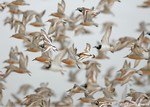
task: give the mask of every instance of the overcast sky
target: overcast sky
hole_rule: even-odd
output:
[[[40,53],[34,53],[26,52],[21,41],[10,37],[15,32],[11,30],[10,30],[9,26],[4,26],[3,24],[3,20],[9,15],[7,8],[4,12],[0,12],[1,19],[0,17],[0,27],[1,25],[0,34],[1,38],[0,41],[1,45],[0,46],[0,65],[1,71],[6,71],[3,68],[6,64],[3,63],[4,60],[9,58],[8,57],[11,45],[12,46],[18,46],[19,50],[23,51],[24,55],[29,55],[29,62],[28,69],[32,72],[32,76],[16,74],[17,73],[12,73],[7,79],[5,84],[6,86],[6,90],[4,91],[4,95],[8,95],[4,97],[4,102],[8,101],[8,96],[11,93],[15,93],[20,85],[24,83],[28,83],[33,84],[34,87],[38,87],[41,82],[49,82],[49,86],[54,90],[58,96],[63,94],[63,92],[72,87],[74,83],[68,83],[67,81],[68,77],[67,76],[67,71],[63,77],[60,73],[54,73],[50,71],[43,71],[41,68],[42,64],[38,62],[34,62],[31,60],[40,55]],[[137,38],[140,34],[142,32],[135,32],[138,27],[139,22],[144,21],[147,23],[150,23],[150,9],[147,9],[137,8],[137,4],[138,5],[142,4],[144,0],[121,0],[121,2],[116,2],[113,7],[112,10],[115,16],[109,15],[100,14],[95,20],[99,25],[99,27],[89,27],[89,29],[93,32],[91,35],[87,36],[83,36],[81,35],[74,37],[73,36],[73,33],[68,33],[67,32],[68,36],[72,36],[73,38],[73,42],[80,52],[84,49],[85,45],[85,43],[89,43],[93,46],[96,45],[96,42],[101,40],[102,35],[100,32],[102,27],[102,23],[106,21],[112,21],[116,23],[118,25],[113,27],[112,33],[110,39],[110,40],[125,36],[132,36]],[[46,24],[45,29],[48,30],[49,24],[45,22],[51,17],[47,16],[49,15],[57,10],[57,3],[61,1],[59,0],[27,0],[25,1],[31,5],[29,6],[25,6],[20,9],[24,10],[31,9],[41,12],[42,10],[46,9],[46,13],[43,18],[43,20]],[[125,59],[126,58],[122,58],[129,53],[130,53],[129,49],[125,49],[120,52],[113,53],[108,53],[110,57],[110,60],[99,61],[102,64],[101,71],[104,72],[110,67],[113,66],[117,67],[114,69],[117,70],[122,67],[123,64]],[[65,14],[69,15],[78,7],[86,7],[90,8],[97,5],[97,4],[99,0],[85,0],[85,3],[81,0],[65,0],[66,4],[66,9]],[[82,83],[78,83],[81,84],[85,82],[85,71],[84,71],[79,74],[79,80]],[[26,31],[36,31],[36,30],[40,31],[41,28],[36,28],[30,27],[26,29],[28,30]],[[145,66],[146,62],[142,61],[139,66],[140,67],[141,67]],[[100,82],[103,80],[99,77],[98,82],[103,85],[105,84]],[[91,51],[95,51],[95,49],[91,49]],[[6,0],[1,0],[0,3],[4,1]],[[8,0],[6,1],[10,1],[12,0]],[[127,60],[130,61],[132,60]],[[132,65],[133,67],[133,62]]]

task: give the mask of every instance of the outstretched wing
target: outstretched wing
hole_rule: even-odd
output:
[[[108,26],[108,27],[105,32],[105,33],[102,38],[101,41],[102,44],[109,44],[109,40],[112,30],[112,26]]]

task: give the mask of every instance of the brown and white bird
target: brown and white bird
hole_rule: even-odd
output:
[[[80,70],[80,65],[79,67],[80,62],[79,61],[76,57],[77,52],[77,48],[74,47],[74,43],[70,48],[67,49],[68,57],[62,60],[62,62],[66,64],[68,67],[72,67],[77,66]]]
[[[113,45],[112,47],[109,41],[110,36],[112,31],[112,26],[108,26],[108,27],[103,36],[98,46],[93,47],[97,49],[100,51],[107,52],[108,51],[112,51],[113,49]]]
[[[27,3],[23,0],[15,0],[11,2],[13,4],[17,6],[29,5],[31,5]]]
[[[80,8],[75,9],[82,13],[83,19],[83,20],[80,24],[84,26],[90,26],[94,25],[94,26],[98,27],[98,24],[93,21],[93,18],[97,16],[100,12],[96,10],[93,8],[91,9],[83,7],[78,7]]]
[[[54,50],[52,51],[57,51],[57,49],[52,43],[52,38],[47,36],[49,35],[42,29],[41,30],[41,35],[43,38],[43,42],[44,42],[42,46],[44,46],[41,48],[45,49],[44,52]]]
[[[59,53],[57,53],[53,59],[52,58],[52,62],[51,60],[48,64],[47,62],[48,66],[48,67],[45,68],[48,69],[51,71],[56,72],[61,72],[59,73],[64,74],[64,71],[66,71],[66,68],[65,70],[61,64],[63,58],[67,52],[67,49],[62,49],[64,50],[59,51]]]
[[[86,43],[86,47],[83,52],[78,53],[77,56],[80,58],[77,60],[81,60],[80,61],[87,58],[95,58],[95,55],[90,53],[91,45],[88,43]]]
[[[60,18],[64,18],[66,16],[64,12],[65,12],[65,10],[66,4],[64,0],[60,0],[62,1],[59,3],[58,2],[57,12],[51,13],[51,17],[52,16]]]
[[[44,15],[46,11],[47,10],[43,10],[40,14],[36,14],[35,17],[35,22],[32,22],[29,24],[35,27],[41,27],[45,26],[45,25],[42,20],[42,18]]]
[[[20,58],[19,56],[19,67],[11,64],[11,65],[4,67],[7,69],[4,76],[5,78],[12,72],[13,72],[21,74],[26,74],[26,73],[30,75],[32,75],[30,73],[32,72],[27,69],[28,61],[28,56],[26,55],[25,57],[24,55],[21,51],[19,54]]]
[[[145,59],[146,61],[147,57],[145,55],[144,57],[144,52],[145,52],[149,51],[143,47],[142,48],[142,44],[144,39],[144,32],[142,32],[138,38],[136,40],[134,44],[135,45],[131,47],[131,53],[125,57],[127,57],[127,58],[135,60],[134,67],[136,67],[140,62],[140,61]]]
[[[18,53],[18,48],[16,46],[15,48],[11,47],[9,54],[9,59],[5,60],[4,63],[13,64],[18,64],[19,62],[18,56],[19,52]]]

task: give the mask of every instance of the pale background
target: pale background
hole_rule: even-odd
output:
[[[38,87],[41,82],[49,82],[49,87],[50,87],[55,91],[57,96],[53,99],[58,100],[62,94],[67,90],[72,87],[74,83],[71,83],[67,82],[68,76],[66,71],[64,76],[63,77],[60,73],[56,73],[49,71],[43,71],[41,68],[42,64],[38,62],[34,62],[31,60],[40,55],[40,53],[34,53],[26,52],[24,47],[23,49],[23,46],[22,41],[12,38],[8,38],[15,32],[10,30],[9,26],[3,26],[3,21],[5,17],[9,16],[7,8],[4,12],[0,12],[0,37],[1,35],[0,44],[0,70],[4,72],[6,71],[3,67],[7,65],[2,62],[7,59],[9,54],[10,47],[13,46],[18,46],[19,50],[23,51],[25,55],[29,55],[29,60],[28,69],[32,72],[32,76],[16,74],[17,73],[12,73],[7,79],[5,84],[6,88],[4,91],[4,97],[3,101],[5,102],[9,99],[9,95],[12,93],[16,93],[20,85],[26,83],[32,84],[34,87]],[[121,2],[116,2],[112,9],[113,13],[114,11],[115,16],[109,15],[105,15],[101,14],[97,17],[95,21],[99,24],[99,28],[93,27],[95,26],[88,28],[92,30],[93,34],[89,35],[90,36],[81,35],[74,37],[73,38],[73,33],[68,33],[68,36],[71,36],[79,52],[80,52],[84,49],[85,45],[85,43],[89,42],[92,46],[96,45],[96,41],[101,39],[102,35],[100,32],[102,23],[106,21],[112,21],[116,23],[118,25],[113,27],[112,34],[110,38],[110,40],[114,39],[118,39],[119,37],[126,36],[132,36],[137,38],[140,34],[142,32],[135,32],[138,27],[139,22],[144,21],[150,23],[150,9],[147,9],[137,8],[137,4],[138,5],[142,4],[144,0],[121,0]],[[108,53],[109,57],[110,55],[110,60],[108,60],[100,61],[101,65],[102,65],[101,70],[103,73],[99,74],[98,83],[102,86],[104,86],[103,78],[102,78],[104,73],[109,67],[114,66],[116,67],[115,70],[119,70],[122,66],[124,62],[125,58],[122,58],[129,53],[130,53],[129,49],[125,49],[120,52],[112,53]],[[51,17],[47,16],[54,12],[56,12],[57,8],[57,3],[61,1],[59,0],[27,0],[25,1],[31,5],[29,6],[25,6],[21,9],[25,10],[28,9],[32,9],[40,12],[45,9],[46,9],[46,13],[42,19],[44,20],[42,21],[46,21]],[[85,3],[81,0],[65,0],[66,2],[66,9],[65,13],[68,15],[78,7],[82,7],[82,6],[90,8],[94,5],[95,7],[99,0],[85,0]],[[80,83],[77,84],[83,84],[85,81],[85,71],[81,71],[83,72],[79,73],[78,78],[80,82]],[[27,31],[32,31],[39,30],[39,32],[41,28],[37,28],[35,29],[32,27],[28,27]],[[138,67],[140,68],[141,67],[145,66],[146,62],[142,61]],[[46,23],[45,29],[48,30],[49,25],[50,24]],[[142,89],[143,88],[137,88],[141,91],[143,91],[147,90],[146,88]],[[91,49],[91,53],[95,51],[95,49]],[[1,0],[0,2],[6,1],[6,0]],[[8,0],[7,1],[11,1],[12,0]],[[132,65],[133,67],[133,63],[132,61]],[[130,61],[132,60],[127,60]]]

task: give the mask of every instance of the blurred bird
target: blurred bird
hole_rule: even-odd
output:
[[[81,52],[76,55],[80,58],[77,60],[81,60],[80,61],[87,58],[92,58],[90,57],[94,58],[95,56],[95,55],[90,53],[91,45],[88,43],[86,43],[86,49],[85,47],[84,52]]]
[[[86,89],[84,85],[80,85],[74,84],[74,86],[70,89],[66,91],[71,95],[73,95],[79,93],[85,93],[83,92],[87,90]]]
[[[64,0],[61,0],[61,3],[58,3],[57,12],[53,13],[51,13],[51,16],[54,16],[60,18],[64,18],[65,16],[65,12],[64,14],[66,5]]]
[[[0,3],[0,11],[3,11],[7,6],[7,2],[2,2],[4,3]]]
[[[23,100],[23,105],[28,106],[26,107],[34,106],[38,106],[42,100],[43,98],[43,97],[37,94],[31,94],[26,96],[24,102]]]
[[[117,24],[111,21],[107,21],[102,24],[102,28],[101,33],[105,32],[109,26],[117,26]]]
[[[135,45],[131,47],[131,53],[128,55],[124,57],[126,57],[130,59],[134,59],[135,60],[134,67],[135,67],[139,64],[141,60],[148,59],[144,56],[144,52],[148,52],[146,51],[148,50],[142,47],[142,43],[144,39],[144,32],[142,32],[135,42],[134,44]]]
[[[112,52],[116,52],[121,50],[125,48],[131,48],[134,44],[136,40],[134,37],[133,37],[123,36],[125,37],[121,37],[116,41],[114,41],[116,42],[111,44],[113,47],[114,48],[110,51]]]
[[[16,95],[15,94],[11,94],[11,95],[15,101],[15,104],[22,106],[23,104],[22,105],[22,100]]]
[[[149,50],[148,58],[146,66],[143,67],[138,70],[141,70],[142,71],[144,75],[150,75],[150,52]]]
[[[150,0],[146,0],[148,1],[144,1],[141,5],[136,6],[138,7],[143,8],[150,8]]]
[[[5,107],[15,107],[17,106],[13,103],[15,102],[13,102],[9,99],[6,104]]]
[[[28,91],[31,89],[33,89],[33,86],[29,84],[24,84],[20,86],[18,92],[17,90],[17,94],[23,93],[21,94],[26,95],[27,95]]]
[[[80,66],[78,64],[80,63],[76,57],[77,52],[77,48],[74,48],[74,44],[69,48],[67,49],[68,57],[67,58],[62,60],[63,63],[68,64],[66,65],[70,67],[71,66],[77,66],[80,70]]]
[[[45,25],[42,20],[43,15],[45,14],[46,10],[44,10],[40,13],[42,14],[36,14],[35,17],[36,21],[34,22],[32,22],[29,24],[35,27],[41,27],[45,26]]]
[[[52,44],[52,40],[50,36],[49,38],[48,35],[42,28],[41,30],[41,35],[43,36],[43,40],[44,42],[43,46],[45,50],[44,51],[45,52],[50,50],[57,51],[57,48]],[[45,48],[46,48],[47,49],[45,49]]]
[[[96,61],[90,61],[89,59],[89,62],[86,66],[86,78],[88,83],[97,83],[98,73],[99,75],[100,71],[101,64]]]
[[[147,31],[147,26],[150,25],[150,24],[143,21],[139,23],[139,28],[135,31],[139,32],[143,32],[141,31],[147,32],[148,30]]]
[[[24,41],[24,44],[27,49],[25,50],[29,52],[34,52],[34,53],[42,51],[41,50],[41,49],[39,45],[39,44],[41,40],[40,36],[33,36],[29,37],[27,41]]]
[[[15,0],[11,2],[13,4],[18,6],[29,5],[31,5],[27,3],[23,0]]]
[[[73,29],[74,31],[74,35],[77,36],[82,34],[85,35],[93,33],[92,32],[84,27],[83,25],[78,25]]]
[[[12,3],[8,3],[7,6],[9,9],[9,13],[12,15],[18,15],[18,17],[21,13],[22,15],[22,12],[19,8],[19,6],[15,5]]]
[[[19,29],[17,33],[11,36],[12,37],[17,38],[15,39],[20,39],[24,41],[28,39],[24,36],[26,36],[26,27],[21,21],[20,24]]]
[[[42,52],[41,56],[34,58],[33,61],[35,61],[35,60],[43,63],[47,63],[51,61],[52,61],[52,57],[51,59],[52,56],[50,52],[48,51],[44,52]]]
[[[108,51],[112,51],[113,47],[110,45],[109,40],[112,30],[112,26],[109,26],[105,32],[101,40],[101,41],[100,45],[96,46],[93,47],[97,49],[100,51],[107,52]]]
[[[77,76],[80,71],[79,69],[75,71],[70,71],[69,73],[69,77],[68,81],[71,82],[78,82]]]
[[[64,49],[60,51],[59,52],[54,58],[55,59],[51,59],[53,60],[48,63],[49,65],[50,66],[46,68],[49,69],[52,71],[57,72],[61,72],[61,74],[64,74],[63,70],[64,71],[66,70],[62,68],[64,67],[61,66],[62,59],[65,55],[67,51],[67,49]]]
[[[54,106],[57,107],[72,107],[73,105],[73,100],[71,95],[65,93],[62,97],[60,101],[56,102],[54,102]]]
[[[28,61],[28,56],[26,55],[25,57],[21,51],[19,54],[20,55],[19,62],[19,67],[14,65],[10,65],[5,67],[7,69],[5,73],[5,77],[4,75],[5,79],[11,72],[15,72],[21,74],[25,74],[26,73],[30,75],[31,72],[27,69]]]
[[[44,98],[48,98],[52,96],[55,96],[55,94],[53,90],[46,86],[41,86],[39,87],[34,90],[36,93]]]
[[[125,74],[120,77],[116,77],[115,80],[117,81],[122,85],[123,85],[129,82],[135,73],[136,74],[143,75],[142,71],[130,68],[130,69],[127,70]]]
[[[122,2],[119,0],[100,0],[96,8],[102,10],[100,9],[104,8],[104,4],[105,5],[109,6],[109,8],[113,8],[111,7],[113,6],[115,2]]]
[[[80,24],[84,26],[90,26],[94,25],[94,26],[98,27],[98,24],[94,22],[93,23],[93,18],[97,16],[100,12],[96,10],[93,8],[91,9],[83,7],[78,7],[80,8],[75,9],[82,13],[83,19],[83,20]]]
[[[18,54],[18,48],[16,46],[15,48],[11,47],[9,54],[9,59],[5,60],[4,63],[13,64],[18,64],[19,63],[18,56],[19,52]]]

